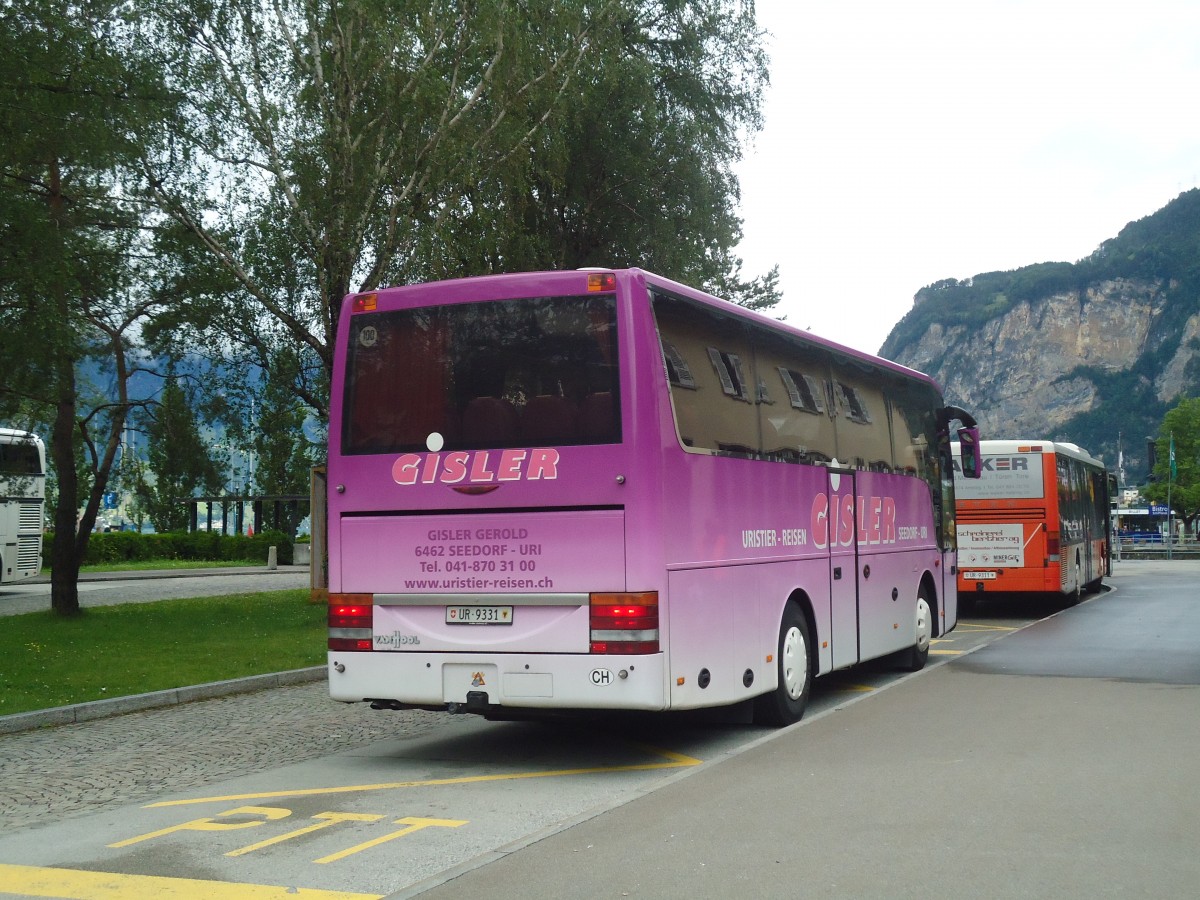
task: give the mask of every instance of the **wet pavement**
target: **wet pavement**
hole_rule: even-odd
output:
[[[1200,880],[1200,752],[1200,561],[1122,561],[1110,583],[1115,589],[848,704],[842,704],[663,780],[457,865],[391,896],[436,898],[781,897],[1111,898],[1194,896]],[[361,707],[330,703],[322,681],[83,724],[0,736],[0,834],[131,803],[406,735],[433,734],[444,717],[420,712],[364,716]]]

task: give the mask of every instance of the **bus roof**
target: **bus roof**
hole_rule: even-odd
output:
[[[1105,465],[1103,461],[1094,457],[1088,452],[1074,443],[1036,439],[992,439],[980,441],[980,452],[985,455],[992,454],[1040,452],[1061,454],[1103,468]]]
[[[31,440],[40,444],[41,439],[36,433],[24,430],[4,427],[0,427],[0,441],[6,443],[10,443],[17,440]]]
[[[611,272],[623,281],[637,280],[720,309],[727,313],[770,327],[867,364],[888,369],[906,377],[927,382],[941,394],[941,386],[929,375],[876,355],[845,346],[757,311],[751,310],[668,278],[639,268],[621,268],[588,267],[579,269],[505,273],[426,282],[354,292],[343,298],[347,307],[355,297],[371,294],[382,296],[398,293],[423,292],[433,289],[450,290],[453,295],[452,303],[486,299],[495,286],[504,285],[505,293],[515,297],[520,285],[540,284],[539,289],[551,289],[556,281],[580,278],[590,273]]]
[[[718,307],[732,314],[760,323],[822,346],[834,352],[853,357],[873,365],[879,365],[906,376],[926,381],[936,386],[940,395],[942,389],[931,376],[882,357],[848,347],[760,312],[746,308],[647,271],[638,269],[631,269],[627,271],[643,276],[647,282]]]

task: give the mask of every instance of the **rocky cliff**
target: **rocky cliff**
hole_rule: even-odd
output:
[[[1128,484],[1141,483],[1146,473],[1146,437],[1156,435],[1163,414],[1184,394],[1196,396],[1200,387],[1200,191],[1190,191],[1153,216],[1130,225],[1088,259],[1073,263],[1041,264],[1012,272],[982,274],[966,281],[945,280],[919,291],[914,308],[891,332],[880,354],[934,376],[943,385],[948,399],[976,412],[985,437],[1058,439],[1076,442],[1115,467],[1120,441]]]

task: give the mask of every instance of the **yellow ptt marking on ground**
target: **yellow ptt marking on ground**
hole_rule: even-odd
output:
[[[137,843],[182,831],[211,831],[222,832],[257,827],[267,821],[277,820],[289,817],[292,811],[286,809],[267,807],[241,807],[218,815],[225,818],[239,818],[243,821],[219,822],[211,818],[198,819],[108,845],[112,848],[119,849]],[[252,816],[261,816],[261,819],[246,819]]]
[[[967,629],[977,631],[1013,631],[1018,630],[1016,626],[987,625],[980,623],[971,623],[960,620],[955,629]]]
[[[667,761],[663,762],[515,773],[380,783],[240,794],[157,802],[148,805],[144,808],[157,808],[220,802],[312,796],[392,790],[408,788],[446,786],[598,774],[662,770],[700,765],[702,761],[679,753],[642,746],[646,750],[665,757]]]
[[[834,684],[830,686],[832,690],[836,691],[859,692],[871,692],[877,689],[869,685],[853,684],[846,684]]]
[[[931,649],[930,653],[933,655],[961,655],[965,652],[960,650],[938,649]]]
[[[0,893],[65,900],[296,900],[380,900],[384,895],[267,885],[229,883],[158,876],[124,874],[0,864]]]
[[[307,826],[233,851],[227,852],[225,856],[236,857],[260,850],[343,822],[375,822],[385,817],[379,814],[360,814],[337,812],[327,812],[318,814],[312,817],[323,821],[316,824]]]
[[[434,827],[457,828],[469,823],[464,820],[451,820],[414,817],[404,817],[393,824],[405,824],[406,828],[360,844],[342,851],[315,860],[315,864],[324,864],[338,861],[352,855],[425,828]]]

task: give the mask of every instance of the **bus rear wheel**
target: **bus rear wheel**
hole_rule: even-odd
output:
[[[1082,574],[1080,561],[1076,559],[1074,567],[1074,585],[1070,592],[1064,595],[1063,606],[1067,608],[1077,605],[1081,601],[1083,592],[1082,579]]]
[[[755,699],[754,719],[757,724],[783,726],[799,721],[803,715],[811,692],[812,669],[811,638],[806,618],[795,604],[789,602],[784,610],[780,627],[776,660],[778,683],[774,690]]]
[[[916,634],[913,646],[903,652],[900,658],[901,667],[905,670],[914,672],[923,669],[928,659],[933,633],[933,602],[930,598],[928,588],[923,585],[918,591],[915,615]]]

